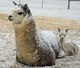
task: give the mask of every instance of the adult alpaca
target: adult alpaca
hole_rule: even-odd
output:
[[[65,56],[61,54],[62,51],[60,49],[58,45],[58,42],[56,36],[53,32],[49,31],[41,31],[37,32],[36,29],[35,23],[32,16],[31,12],[27,5],[28,4],[22,5],[18,5],[15,3],[14,3],[17,7],[16,6],[12,13],[13,14],[9,16],[9,20],[12,21],[13,26],[15,31],[16,41],[16,46],[17,52],[16,57],[17,61],[18,61],[24,64],[36,66],[48,66],[55,65],[55,58],[56,58],[55,56],[61,57]],[[53,52],[55,51],[56,53]]]

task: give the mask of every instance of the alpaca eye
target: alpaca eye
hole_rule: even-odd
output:
[[[18,12],[19,15],[22,15],[24,13],[22,12]]]

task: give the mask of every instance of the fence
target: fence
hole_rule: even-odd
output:
[[[70,7],[70,1],[80,1],[80,0],[68,0],[68,10]]]
[[[55,8],[59,8],[57,7],[61,8],[65,8],[63,7],[67,8],[67,1],[69,0],[26,0],[26,1],[29,5],[30,7],[41,8],[53,8],[51,9]]]
[[[68,3],[68,0],[14,0],[14,1],[16,1],[17,3],[27,3],[29,5],[30,8],[40,8],[41,10],[42,8],[46,9],[46,8],[49,8],[49,9],[55,9],[55,8],[58,8],[58,9],[67,9],[67,6],[70,7],[70,4]],[[13,0],[0,0],[0,12],[8,12],[9,10],[11,10],[12,7],[13,7],[13,4],[12,3]],[[72,3],[72,6],[74,6],[73,8],[77,5],[76,9],[78,6],[80,6],[80,3],[79,4],[77,4],[76,5]],[[76,1],[80,1],[80,0],[76,0]],[[7,10],[5,11],[5,10]],[[72,1],[72,0],[71,0]],[[69,5],[69,6],[68,5]],[[80,9],[80,8],[79,9]]]

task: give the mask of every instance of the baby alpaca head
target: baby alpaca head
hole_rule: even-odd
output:
[[[61,31],[58,27],[58,29],[59,35],[58,33],[60,40],[63,40],[66,36],[67,33],[69,29],[64,30],[66,31]]]
[[[28,7],[27,4],[22,5],[20,4],[16,4],[14,1],[13,3],[15,6],[13,10],[12,9],[12,13],[13,14],[9,15],[8,19],[14,23],[16,24],[20,24],[23,20],[23,19],[27,14]]]

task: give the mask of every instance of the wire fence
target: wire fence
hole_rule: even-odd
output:
[[[68,0],[25,0],[25,2],[23,0],[24,4],[26,2],[28,3],[30,7],[39,8],[52,8],[52,9],[57,7],[61,8],[61,6],[63,6],[67,7]]]
[[[30,6],[28,7],[35,8],[42,8],[40,9],[47,8],[51,8],[52,9],[57,7],[61,8],[63,6],[61,5],[67,6],[67,2],[66,1],[68,0],[0,0],[0,10],[1,12],[5,12],[6,9],[6,12],[10,10],[10,8],[14,7],[13,6],[12,1],[14,1],[18,3],[22,3],[22,4],[26,3]]]
[[[50,9],[56,9],[54,8],[63,9],[67,9],[68,5],[68,0],[0,0],[0,10],[1,12],[6,12],[10,10],[11,7],[12,9],[13,5],[12,1],[16,1],[18,3],[23,3],[21,4],[27,3],[30,8],[36,8],[40,9],[38,8],[43,9],[47,9],[45,8]],[[71,2],[71,8],[77,8],[75,9],[79,8],[80,9],[79,5],[80,7],[80,2],[76,1],[75,2]],[[7,11],[5,11],[5,10],[6,10]]]

